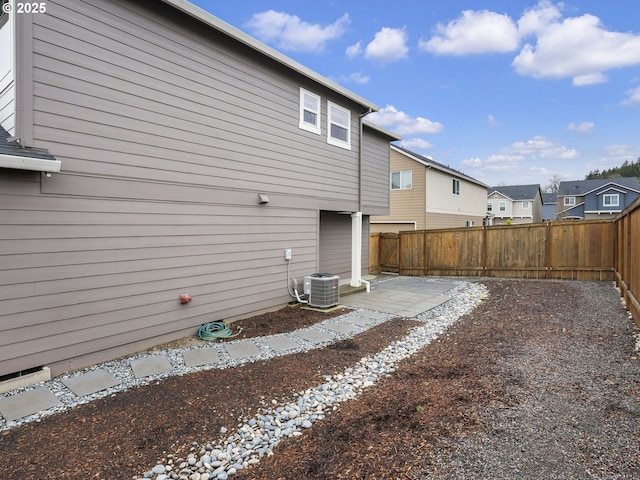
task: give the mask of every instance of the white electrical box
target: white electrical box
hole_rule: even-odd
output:
[[[284,250],[284,256],[285,260],[291,260],[292,258],[292,249],[288,248]]]

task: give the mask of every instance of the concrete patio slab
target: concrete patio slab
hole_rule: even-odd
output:
[[[235,360],[254,356],[258,356],[261,354],[258,348],[255,343],[250,340],[244,340],[226,344],[223,346],[231,358]]]
[[[130,365],[136,378],[142,378],[148,376],[155,375],[171,371],[173,368],[167,356],[165,355],[155,355],[157,356],[136,359],[131,361]]]
[[[76,395],[80,397],[87,395],[113,387],[122,383],[116,377],[106,371],[101,369],[95,370],[80,374],[76,376],[62,380],[62,383]]]
[[[183,359],[187,367],[197,367],[205,365],[210,365],[219,363],[220,360],[216,351],[214,348],[209,347],[207,348],[201,348],[197,349],[187,350],[183,352]]]
[[[0,414],[8,421],[13,421],[23,417],[27,416],[61,405],[61,403],[54,394],[44,387],[40,387],[35,389],[4,398],[0,399]]]
[[[455,287],[455,283],[434,281],[426,281],[419,277],[408,277],[395,279],[372,284],[370,293],[357,293],[343,298],[343,303],[347,306],[366,309],[411,318],[421,314],[449,300],[449,296],[442,294]]]
[[[304,330],[297,331],[296,335],[316,345],[320,345],[332,341],[334,337],[326,333],[319,331],[315,329],[302,329]]]
[[[283,352],[288,350],[292,350],[298,348],[299,346],[296,342],[287,336],[280,335],[278,336],[267,337],[263,338],[264,343],[270,348],[278,352]]]

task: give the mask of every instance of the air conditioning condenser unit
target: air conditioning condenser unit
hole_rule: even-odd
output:
[[[320,308],[328,308],[339,304],[339,276],[327,273],[315,273],[304,277],[304,292],[308,297],[308,305]]]

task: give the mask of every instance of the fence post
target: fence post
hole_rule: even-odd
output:
[[[547,232],[546,239],[547,237],[546,254],[547,258],[545,268],[545,279],[551,279],[551,261],[552,249],[551,242],[552,244],[551,235],[551,222],[547,222]]]
[[[486,276],[486,272],[487,250],[487,232],[488,226],[484,225],[483,224],[482,243],[482,251],[481,255],[482,255],[481,261],[482,269],[482,276]]]

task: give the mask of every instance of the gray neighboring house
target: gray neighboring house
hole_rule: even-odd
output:
[[[557,219],[558,211],[558,197],[557,193],[542,193],[542,200],[543,204],[542,209],[542,221],[553,221]]]
[[[0,21],[0,376],[9,377],[46,366],[55,375],[194,333],[199,325],[221,319],[233,320],[281,307],[292,301],[286,280],[319,272],[331,272],[357,286],[368,269],[369,216],[389,214],[389,143],[400,138],[363,120],[377,106],[303,66],[184,0],[145,1],[47,0],[45,14],[4,15]],[[180,294],[190,294],[192,302],[180,304]],[[284,258],[284,249],[293,249],[290,265]]]
[[[531,185],[520,185],[491,187],[488,189],[487,202],[487,215],[493,225],[504,225],[509,221],[513,224],[537,223],[542,221],[542,192],[539,184],[533,184]]]
[[[640,195],[640,185],[637,177],[620,177],[622,178],[585,180],[579,181],[565,181],[560,183],[558,194],[560,212],[559,217],[563,219],[597,219],[605,217],[611,217],[619,213],[634,202]]]

